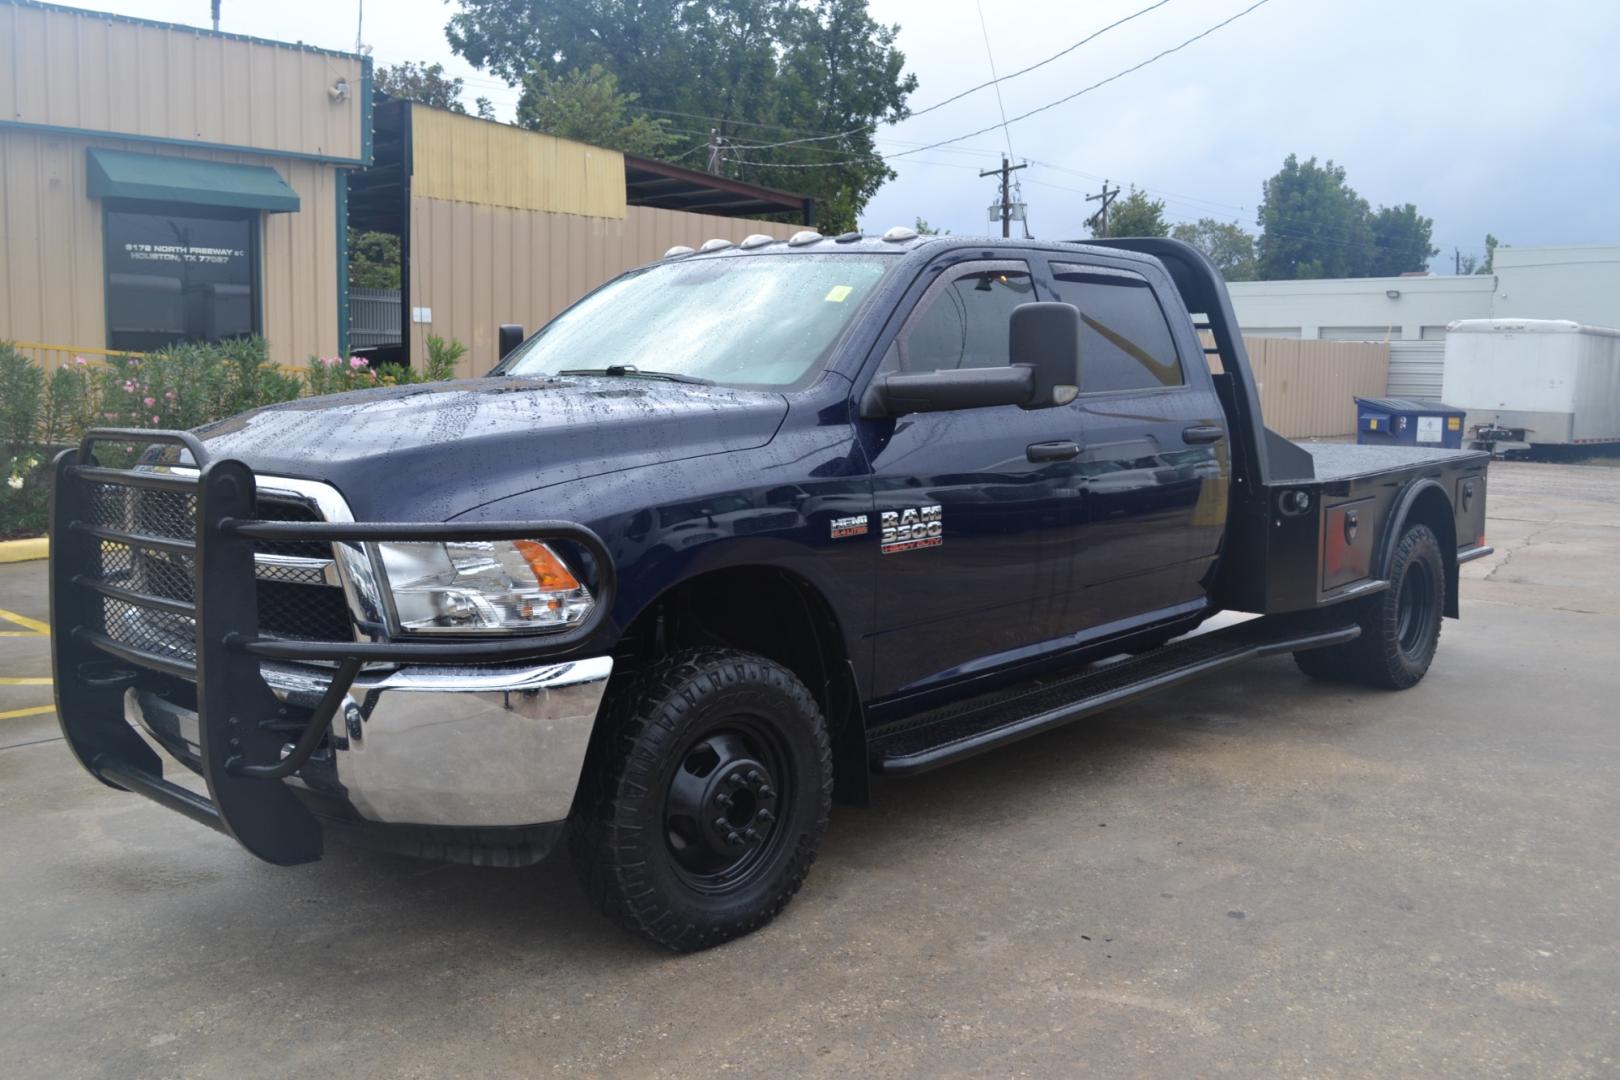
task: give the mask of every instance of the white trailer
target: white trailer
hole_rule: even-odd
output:
[[[1566,320],[1512,319],[1456,320],[1447,327],[1441,400],[1467,412],[1465,423],[1470,444],[1476,448],[1504,450],[1611,443],[1620,444],[1620,329],[1589,326]]]

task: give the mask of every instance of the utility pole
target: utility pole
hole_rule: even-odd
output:
[[[1461,260],[1459,247],[1454,247],[1454,272],[1457,276],[1461,276]]]
[[[215,32],[220,31],[221,8],[221,0],[211,0],[211,7],[212,27]]]
[[[1012,207],[1009,190],[1011,173],[1028,167],[1027,162],[1013,167],[1004,155],[1000,168],[995,170],[980,171],[981,178],[1000,174],[1000,217],[1003,238],[1010,238],[1010,224],[1012,217]]]
[[[1094,236],[1105,237],[1109,236],[1108,225],[1108,208],[1120,192],[1120,188],[1116,185],[1110,190],[1109,181],[1105,179],[1101,193],[1085,196],[1088,202],[1101,200],[1100,210],[1087,221],[1088,226],[1092,228]]]
[[[708,144],[708,155],[707,170],[710,174],[719,175],[721,171],[721,164],[720,151],[721,143],[717,129],[711,128]]]

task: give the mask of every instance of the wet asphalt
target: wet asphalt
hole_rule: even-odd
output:
[[[447,867],[337,848],[320,864],[285,870],[258,863],[224,838],[81,773],[56,733],[48,676],[43,563],[0,566],[0,967],[0,1073],[8,1077],[721,1075],[1006,1076],[1617,1076],[1620,1060],[1620,468],[1496,463],[1491,469],[1489,538],[1499,553],[1464,568],[1462,622],[1446,622],[1437,664],[1420,687],[1399,695],[1311,684],[1286,659],[1268,660],[920,779],[878,782],[871,808],[837,807],[823,854],[800,897],[764,932],[698,956],[669,956],[628,937],[588,909],[562,857],[521,872]]]

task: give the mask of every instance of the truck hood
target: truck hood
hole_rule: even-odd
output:
[[[770,442],[787,412],[787,402],[780,394],[631,378],[570,376],[559,378],[497,377],[369,390],[303,399],[248,412],[197,430],[211,458],[236,458],[261,474],[316,479],[338,487],[359,520],[384,520],[404,515],[439,522],[488,502],[559,483],[650,464],[754,448]]]

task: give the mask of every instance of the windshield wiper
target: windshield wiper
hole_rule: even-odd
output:
[[[685,374],[642,369],[634,365],[612,365],[599,369],[567,369],[554,373],[559,375],[586,376],[636,377],[699,385],[714,385],[713,380]]]

